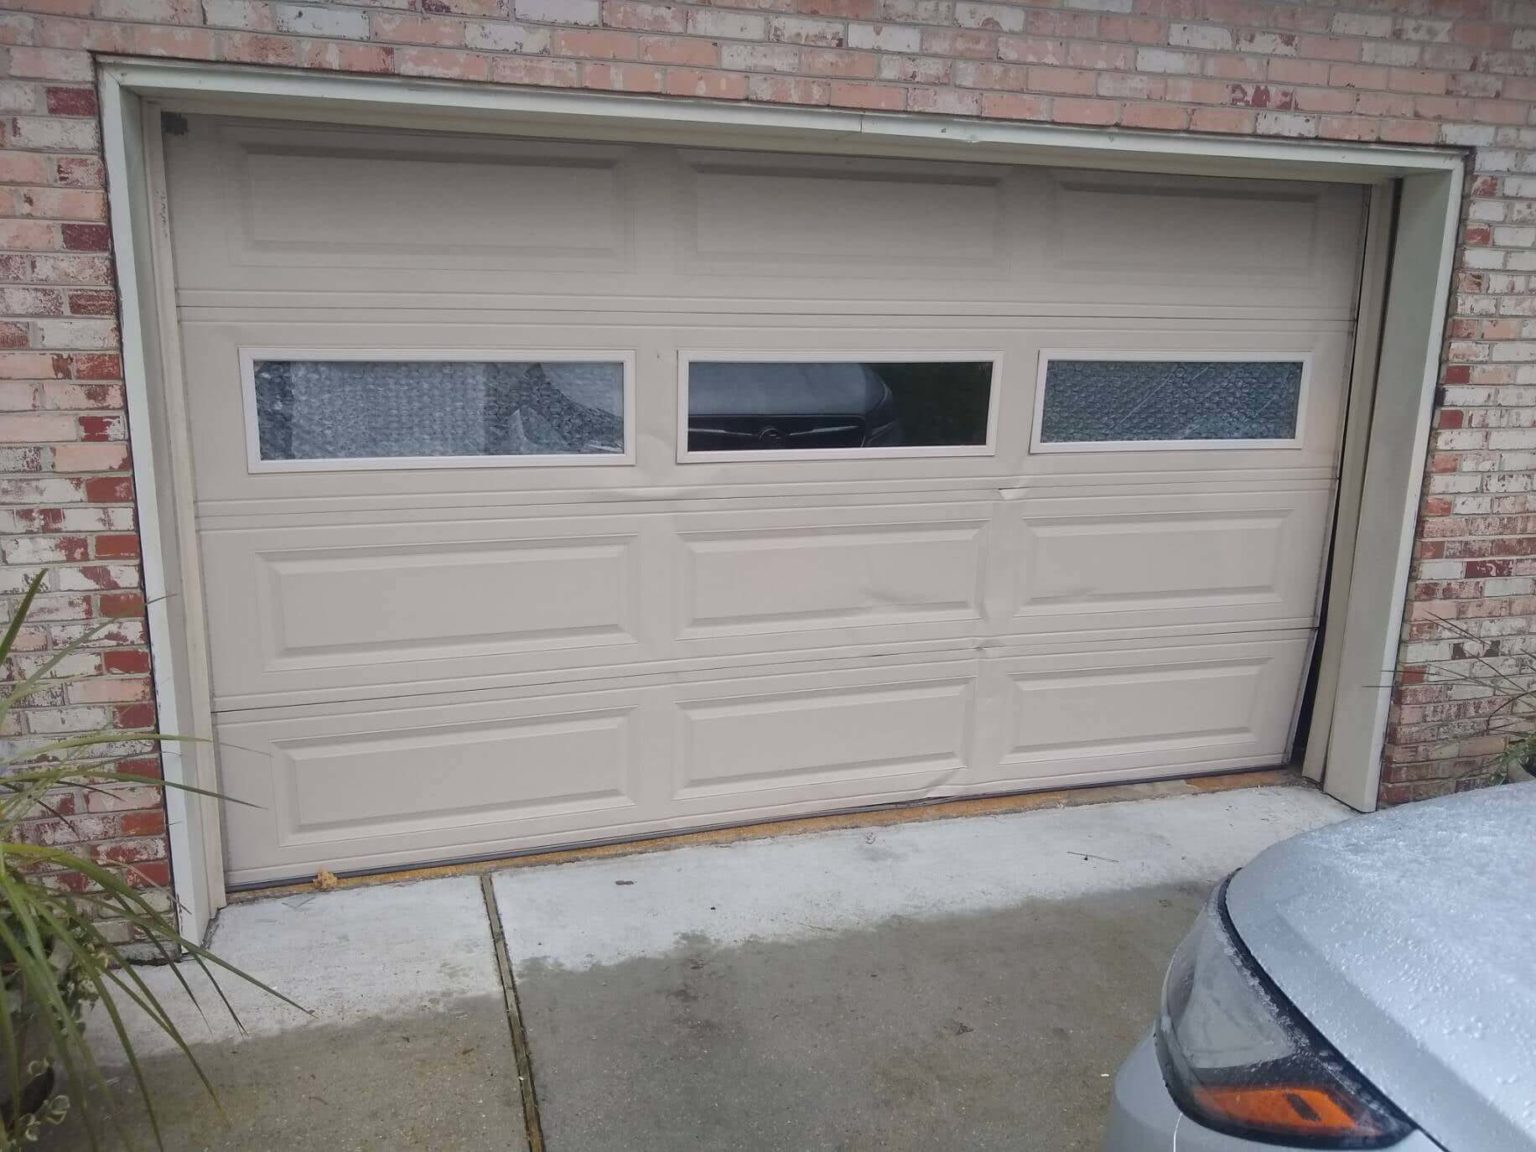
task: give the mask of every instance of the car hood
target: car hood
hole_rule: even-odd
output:
[[[1536,784],[1521,784],[1427,802],[1330,826],[1271,847],[1233,878],[1226,897],[1232,924],[1258,963],[1325,1037],[1429,1135],[1451,1152],[1536,1151]]]

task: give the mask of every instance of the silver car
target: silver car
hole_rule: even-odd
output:
[[[1272,1152],[1276,1149],[1393,1148],[1406,1152],[1519,1152],[1536,1149],[1536,784],[1520,784],[1424,803],[1334,825],[1273,846],[1219,888],[1170,963],[1158,1023],[1117,1074],[1105,1152]]]

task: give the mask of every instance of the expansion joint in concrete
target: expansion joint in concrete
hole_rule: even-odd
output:
[[[492,876],[487,873],[480,876],[480,886],[486,909],[503,993],[520,1091],[529,1152],[544,1152],[545,1148],[530,1048],[518,998],[514,975],[506,943],[505,934],[492,885]]]

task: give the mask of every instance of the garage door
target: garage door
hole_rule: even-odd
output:
[[[229,879],[236,884],[478,855],[887,802],[1271,765],[1287,760],[1315,629],[1353,326],[1362,195],[1352,187],[404,133],[188,117],[166,139],[174,253],[221,780]]]

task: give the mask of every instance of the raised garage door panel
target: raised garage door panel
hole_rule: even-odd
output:
[[[586,517],[579,520],[417,522],[209,531],[202,537],[206,579],[224,593],[210,601],[210,624],[227,642],[212,649],[215,698],[231,707],[256,707],[275,692],[294,702],[317,690],[428,691],[435,681],[481,674],[632,661],[644,655],[648,623],[640,594],[642,518]]]
[[[1302,490],[1208,495],[1035,499],[1018,502],[1013,628],[1017,631],[1051,631],[1131,624],[1138,626],[1250,621],[1309,626],[1316,612],[1320,570],[1319,542],[1331,509],[1331,488],[1322,484]]]
[[[585,144],[289,126],[200,118],[166,142],[177,197],[176,274],[186,301],[206,302],[246,290],[286,290],[300,306],[343,290],[370,293],[388,287],[424,303],[530,294],[562,308],[587,305],[712,313],[731,310],[730,300],[779,301],[795,312],[809,299],[845,310],[1007,314],[1022,306],[1067,315],[1170,313],[1180,307],[1241,311],[1233,291],[1263,292],[1268,305],[1318,318],[1349,311],[1355,287],[1361,196],[1349,186],[1047,170],[1042,168],[691,150],[652,145]],[[456,212],[443,213],[443,189],[454,187]],[[890,277],[921,264],[921,277]]]
[[[1125,650],[1078,656],[1004,658],[996,667],[1005,703],[1007,743],[993,770],[998,781],[1068,783],[1109,773],[1172,767],[1209,770],[1273,763],[1283,757],[1291,735],[1297,689],[1309,649],[1309,635],[1305,631],[1275,634],[1261,641]]]
[[[165,145],[221,785],[239,801],[224,813],[229,879],[254,884],[330,869],[383,867],[916,798],[1278,764],[1288,756],[1317,616],[1352,337],[1362,196],[1352,187],[363,130],[195,117]],[[992,380],[981,432],[908,440],[912,419],[964,422],[945,391],[902,393],[903,441],[892,451],[689,453],[689,362],[862,363],[885,382],[889,364],[981,363]],[[1044,435],[1051,362],[1196,364],[1143,396],[1105,391],[1105,406],[1204,410],[1179,397],[1222,363],[1280,362],[1294,386],[1287,434],[1254,442],[1064,443]],[[507,414],[506,372],[553,406]],[[563,458],[512,459],[507,445],[556,435]]]

